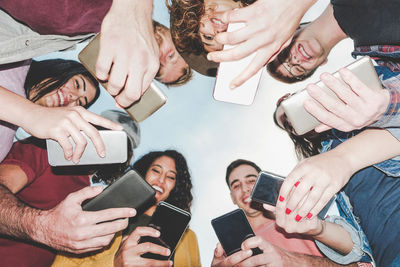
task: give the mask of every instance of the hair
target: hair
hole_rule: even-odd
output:
[[[204,48],[199,34],[200,22],[201,18],[205,13],[204,0],[165,0],[167,8],[169,9],[170,15],[170,23],[171,35],[177,49],[181,53],[192,53],[198,55],[206,52]],[[253,3],[257,0],[232,0],[235,2],[240,2],[244,7]]]
[[[87,71],[83,65],[76,61],[63,59],[50,59],[48,60],[37,61],[33,60],[27,75],[24,86],[27,98],[33,102],[35,102],[47,94],[59,88],[66,83],[69,79],[75,75],[80,74],[88,78],[96,89],[96,94],[92,102],[83,107],[88,108],[99,97],[100,91],[99,84],[95,78]],[[37,92],[35,96],[31,98],[29,96],[31,92]]]
[[[177,80],[170,82],[164,82],[158,77],[159,73],[158,72],[155,78],[155,79],[160,82],[167,86],[180,86],[185,84],[189,82],[192,78],[193,73],[191,68],[188,63],[187,66],[184,68],[183,73]],[[153,19],[153,23],[154,33],[160,32],[164,30],[165,31],[170,31],[169,28],[154,20]],[[159,70],[160,71],[161,67]]]
[[[254,168],[257,172],[261,172],[261,168],[257,165],[254,162],[242,159],[237,159],[229,164],[226,170],[226,182],[228,186],[229,189],[230,187],[229,182],[229,178],[233,170],[242,165],[248,165]]]
[[[175,186],[170,193],[168,198],[165,201],[182,209],[190,212],[190,208],[193,197],[191,192],[192,186],[191,178],[189,170],[187,164],[186,160],[183,155],[175,150],[166,150],[164,151],[156,151],[148,153],[142,157],[134,163],[133,168],[135,170],[144,178],[145,178],[147,172],[154,161],[162,156],[166,156],[174,160],[177,173],[176,178],[176,182]]]

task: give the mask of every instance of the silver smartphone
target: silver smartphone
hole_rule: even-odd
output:
[[[244,58],[236,61],[224,62],[220,62],[218,69],[213,94],[214,99],[221,101],[244,105],[251,105],[253,102],[258,88],[262,70],[260,70],[254,75],[244,83],[240,86],[233,89],[229,87],[231,81],[243,71],[250,63],[255,56],[255,53],[254,53]],[[228,32],[235,31],[243,27],[244,23],[230,23],[228,27]],[[234,46],[225,45],[224,50],[230,49]]]
[[[320,122],[304,109],[303,104],[306,99],[312,99],[304,88],[303,90],[297,92],[282,102],[281,105],[286,115],[288,120],[291,124],[297,135],[301,135],[313,130],[317,126],[321,124]],[[372,61],[368,56],[365,56],[345,67],[353,72],[361,81],[373,90],[379,90],[383,88],[374,68]],[[321,80],[316,85],[322,88],[322,90],[334,98],[339,99],[334,92],[329,89]],[[334,72],[333,76],[339,79],[343,83],[338,72]],[[319,105],[321,104],[315,102]]]
[[[94,145],[90,139],[82,132],[81,132],[87,140],[87,144],[85,149],[80,159],[79,163],[76,164],[69,160],[65,159],[63,150],[59,143],[53,140],[49,139],[46,140],[48,157],[49,164],[52,166],[60,166],[83,165],[111,164],[116,163],[122,163],[127,161],[128,151],[128,141],[126,133],[124,131],[104,130],[100,130],[99,133],[103,141],[105,146],[106,156],[103,158],[98,155]],[[75,144],[70,136],[69,136],[71,144],[75,147]]]
[[[153,81],[150,86],[142,96],[139,100],[134,103],[129,107],[125,109],[130,116],[137,122],[141,122],[150,116],[159,109],[166,103],[167,99],[166,95],[161,91]],[[100,33],[94,39],[90,41],[88,45],[79,53],[78,57],[81,62],[90,73],[95,77],[96,77],[95,67],[99,51],[100,39]],[[107,87],[107,82],[99,81],[105,89]]]

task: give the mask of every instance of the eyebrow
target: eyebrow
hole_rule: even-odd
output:
[[[257,175],[253,174],[249,174],[244,177],[247,178],[257,177]],[[238,179],[233,180],[230,184],[231,188],[232,186],[235,182],[239,181],[239,179]]]
[[[81,79],[83,83],[83,91],[86,92],[86,83],[82,76],[80,76]],[[85,107],[88,103],[88,100],[86,96],[83,98],[85,99],[85,103],[84,105]]]

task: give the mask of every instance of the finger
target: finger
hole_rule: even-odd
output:
[[[328,187],[323,193],[320,198],[319,200],[315,205],[310,211],[310,213],[314,216],[319,214],[321,210],[325,207],[330,200],[337,192],[336,192],[332,189]]]
[[[82,155],[87,144],[87,140],[86,139],[82,133],[73,123],[69,123],[69,125],[65,125],[69,131],[71,137],[75,144],[73,153],[72,157],[72,161],[76,164],[78,163]],[[79,127],[79,121],[75,120],[72,118],[73,122],[78,124],[77,126]]]
[[[118,104],[123,107],[127,107],[139,99],[140,99],[141,95],[143,74],[142,72],[139,73],[132,77],[128,77],[127,84],[125,88],[115,99]]]
[[[224,260],[225,266],[233,266],[252,256],[252,250],[248,249],[249,250],[241,250],[231,255]]]
[[[160,67],[160,64],[158,60],[155,62],[154,62],[148,66],[143,78],[142,83],[141,95],[143,95],[147,90],[150,86],[151,83],[155,77]]]
[[[158,260],[148,259],[143,258],[141,261],[140,265],[137,266],[150,266],[159,267],[172,266],[172,261],[164,261]]]
[[[249,16],[248,7],[243,7],[245,8],[238,8],[227,11],[221,14],[222,15],[217,17],[222,20],[222,22],[226,24],[233,23],[241,22],[245,22],[249,20]]]
[[[268,211],[275,213],[276,209],[277,208],[273,206],[268,204],[263,204],[263,208]]]
[[[353,92],[350,86],[344,83],[339,79],[328,73],[322,73],[320,77],[322,82],[343,102],[349,105],[357,104],[357,102],[360,102],[360,98]]]
[[[218,33],[215,37],[215,39],[218,43],[226,45],[236,45],[241,43],[244,41],[249,40],[251,37],[255,36],[249,32],[251,32],[250,27],[245,26],[237,30],[228,32],[222,32]]]
[[[92,251],[99,248],[103,248],[109,245],[113,239],[114,237],[114,233],[106,235],[91,237],[87,238],[87,239],[80,242],[76,243],[75,248],[75,250],[81,251],[82,250],[88,251]]]
[[[85,223],[87,223],[87,227],[82,227],[82,231],[86,230],[85,232],[88,239],[91,238],[101,237],[104,236],[113,235],[118,232],[124,230],[128,225],[128,218],[120,219],[116,219],[112,221],[97,223],[92,223],[91,218],[87,218],[88,216],[86,213],[81,220],[86,219]]]
[[[302,200],[310,194],[310,189],[313,185],[313,181],[309,181],[309,179],[302,179],[301,181],[296,188],[293,189],[292,194],[288,197],[286,206],[287,208],[287,214],[291,214],[291,212],[293,212],[297,209],[298,209],[300,204]],[[299,221],[303,218],[297,214],[295,217],[295,221]]]
[[[225,252],[224,251],[220,243],[217,243],[214,253],[215,257],[219,258],[223,256]]]
[[[244,241],[241,246],[242,250],[247,250],[253,248],[259,247],[262,244],[263,240],[260,236],[255,236],[250,238],[249,238]]]
[[[88,186],[78,191],[71,193],[67,196],[66,201],[71,202],[71,203],[81,205],[83,201],[94,197],[101,193],[103,190],[103,186]]]
[[[119,57],[118,60],[116,59],[112,67],[108,82],[107,91],[113,96],[117,96],[120,92],[125,86],[128,74],[127,70],[128,66],[126,59]]]
[[[107,45],[104,42],[102,38],[104,37],[100,36],[100,44],[98,57],[96,63],[96,75],[99,80],[103,81],[107,81],[109,77],[109,74],[111,70],[113,61],[113,54],[112,54],[110,49],[106,49]]]
[[[316,126],[315,130],[314,128],[315,132],[320,133],[331,129],[333,128],[325,124],[321,124],[317,126]]]
[[[59,144],[62,148],[64,152],[64,156],[66,160],[71,160],[72,158],[73,150],[73,146],[70,142],[67,133],[60,133],[60,135],[57,135],[54,137]]]
[[[142,243],[137,246],[137,247],[139,254],[150,253],[166,256],[169,256],[171,252],[168,248],[152,243],[148,242],[144,243]]]
[[[87,110],[82,107],[75,107],[73,108],[79,112],[79,113],[86,121],[91,123],[108,129],[115,130],[123,130],[123,127],[119,124],[94,113]]]
[[[339,73],[341,77],[346,84],[350,86],[351,90],[362,99],[366,99],[372,96],[373,96],[374,91],[360,80],[360,79],[349,70],[345,68],[339,69]]]
[[[111,208],[109,209],[102,210],[96,211],[86,211],[89,217],[90,221],[90,222],[95,224],[97,223],[111,221],[116,219],[132,217],[136,215],[136,210],[132,208]],[[106,224],[108,223],[103,223]]]
[[[307,218],[309,219],[313,217],[314,213],[310,211],[312,210],[312,209],[321,198],[324,192],[325,188],[322,188],[319,186],[315,187],[314,187],[310,190],[308,195],[306,195],[304,202],[298,206],[296,218],[296,221],[300,221],[302,217],[303,218]]]
[[[137,227],[128,237],[127,242],[130,244],[127,246],[136,246],[139,242],[140,238],[143,236],[147,236],[156,237],[156,238],[160,236],[160,232],[157,230],[151,227]]]

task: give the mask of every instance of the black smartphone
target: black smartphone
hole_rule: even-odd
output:
[[[277,201],[279,196],[280,189],[283,183],[285,178],[282,176],[271,173],[272,172],[261,171],[254,186],[252,191],[251,196],[252,201],[255,201],[260,203],[267,204],[274,206],[276,206]],[[335,195],[321,211],[318,215],[319,219],[324,219],[326,214],[335,199]]]
[[[138,213],[142,212],[154,202],[155,191],[138,173],[133,170],[129,170],[129,171],[112,183],[101,193],[95,197],[83,203],[82,209],[86,211],[96,211],[111,208],[117,208],[126,207],[135,208]]]
[[[216,218],[211,221],[212,226],[225,252],[228,256],[233,254],[241,250],[241,244],[247,239],[255,236],[253,231],[243,210],[241,209],[237,209],[233,211]],[[258,248],[252,248],[253,255],[261,254],[263,252]]]
[[[166,202],[161,201],[157,206],[155,211],[152,216],[150,222],[149,227],[152,227],[160,231],[160,237],[156,238],[148,236],[144,236],[140,238],[139,243],[151,242],[170,249],[171,253],[170,256],[163,256],[158,254],[148,253],[142,254],[141,257],[154,259],[161,260],[169,260],[173,254],[177,245],[186,229],[188,225],[191,218],[191,214],[190,213],[172,205]]]

